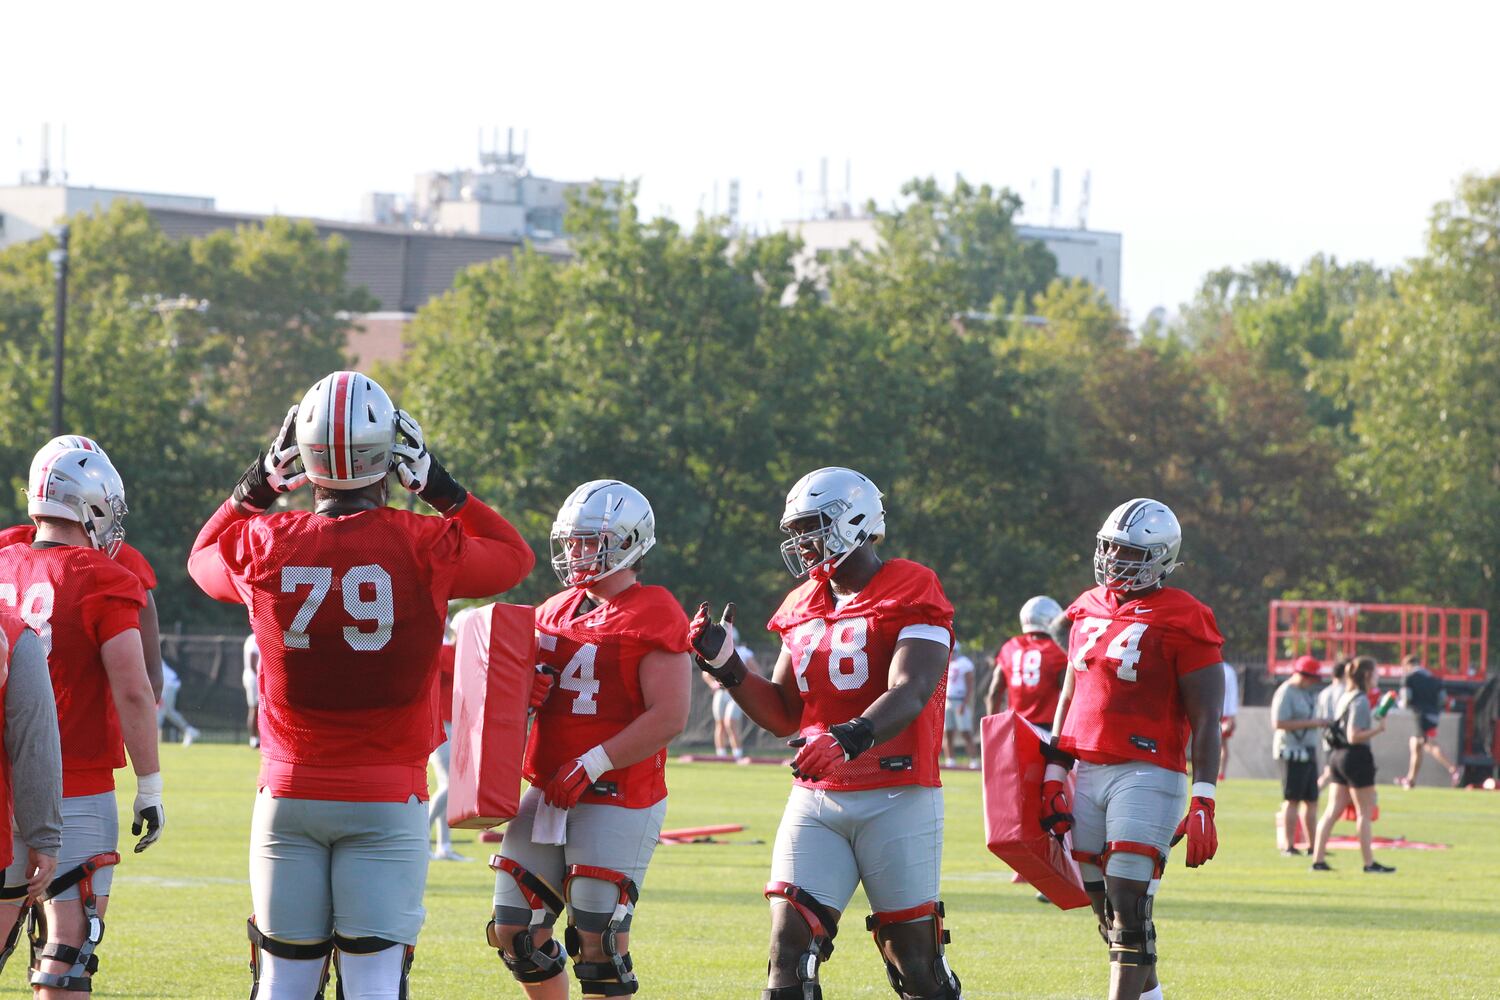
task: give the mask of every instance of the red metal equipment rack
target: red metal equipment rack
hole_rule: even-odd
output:
[[[1482,683],[1487,673],[1488,612],[1483,609],[1328,601],[1275,600],[1270,603],[1267,656],[1268,672],[1274,676],[1290,675],[1295,660],[1306,653],[1317,657],[1327,671],[1336,660],[1356,655],[1369,655],[1376,659],[1382,680],[1399,680],[1402,674],[1401,659],[1408,654],[1416,654],[1424,667],[1446,682]]]

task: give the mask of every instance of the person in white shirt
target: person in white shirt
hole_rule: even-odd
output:
[[[245,691],[247,704],[247,727],[249,735],[248,743],[251,748],[259,748],[258,715],[259,696],[258,691],[258,675],[260,652],[254,634],[245,639],[243,650],[242,684]]]
[[[1229,758],[1229,742],[1235,731],[1235,723],[1239,705],[1239,688],[1237,674],[1234,667],[1226,662],[1222,664],[1224,675],[1224,695],[1220,726],[1221,749],[1218,781],[1224,781]]]
[[[950,649],[944,720],[944,732],[945,766],[956,766],[956,744],[961,736],[966,747],[969,768],[978,768],[978,752],[973,735],[974,717],[972,702],[975,669],[972,659],[962,654],[960,642],[955,641]]]
[[[190,746],[201,734],[195,727],[191,726],[176,707],[176,701],[181,688],[181,680],[175,670],[163,659],[161,665],[163,685],[157,716],[159,729],[168,723],[175,727],[181,735],[182,746]]]

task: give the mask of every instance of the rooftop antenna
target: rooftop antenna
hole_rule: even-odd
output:
[[[740,182],[736,177],[728,182],[727,207],[727,214],[732,229],[736,224],[739,216]]]
[[[44,123],[42,127],[41,148],[41,157],[39,179],[40,185],[47,185],[50,181],[50,125]]]
[[[1081,197],[1078,209],[1078,229],[1087,230],[1087,216],[1090,204],[1091,171],[1086,170],[1083,176]]]
[[[1052,174],[1052,189],[1051,204],[1049,216],[1049,225],[1055,227],[1059,219],[1061,199],[1061,173],[1060,168],[1054,166]]]
[[[828,181],[828,159],[825,155],[820,161],[820,212],[822,217],[829,217]]]

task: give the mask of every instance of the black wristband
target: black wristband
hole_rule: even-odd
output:
[[[725,688],[739,687],[749,672],[736,650],[732,650],[729,656],[721,666],[714,667],[693,649],[693,661],[698,668],[711,676]]]
[[[247,509],[263,512],[275,503],[278,495],[267,479],[264,465],[265,453],[261,452],[242,475],[232,491],[232,499]]]
[[[434,456],[430,460],[428,482],[418,494],[423,500],[444,516],[450,515],[457,511],[467,499],[469,492],[453,478]]]
[[[1070,771],[1075,763],[1074,757],[1057,747],[1055,743],[1050,741],[1044,741],[1041,745],[1041,753],[1047,763],[1059,765]]]
[[[831,726],[829,731],[843,748],[846,758],[851,760],[874,746],[874,726],[870,720],[860,715],[846,722]]]

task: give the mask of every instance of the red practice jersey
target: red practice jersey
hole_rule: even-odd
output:
[[[560,671],[555,687],[539,711],[528,739],[523,774],[532,785],[545,785],[563,765],[620,732],[645,711],[639,672],[643,657],[656,650],[675,654],[689,652],[688,620],[681,606],[666,588],[636,584],[594,609],[578,614],[588,594],[582,589],[569,589],[554,595],[535,610],[541,662]],[[665,767],[666,749],[628,767],[605,772],[579,801],[635,808],[649,807],[666,796]]]
[[[1075,673],[1074,691],[1059,741],[1060,748],[1093,763],[1147,762],[1185,773],[1190,726],[1178,689],[1179,677],[1222,662],[1222,638],[1211,610],[1181,589],[1163,588],[1135,599],[1123,600],[1101,586],[1085,592],[1066,611],[1073,623],[1070,635],[1069,661]]]
[[[896,559],[885,561],[869,584],[841,607],[837,605],[828,582],[810,579],[789,594],[767,626],[779,634],[792,659],[797,686],[804,703],[799,734],[807,738],[856,717],[888,689],[891,659],[902,629],[923,624],[943,629],[951,646],[953,610],[934,571],[910,560]],[[946,686],[946,670],[920,714],[905,730],[854,759],[837,766],[818,782],[796,779],[797,784],[819,789],[852,790],[915,784],[936,787],[941,785],[938,769]]]
[[[1026,633],[1010,638],[995,655],[995,666],[1006,690],[1009,707],[1031,723],[1050,729],[1053,724],[1067,666],[1067,655],[1050,636],[1044,633]]]
[[[138,578],[146,591],[157,589],[157,577],[150,563],[140,551],[129,544],[122,542],[114,557],[115,561]],[[36,526],[29,523],[0,530],[0,549],[15,544],[31,545],[35,540]]]
[[[139,579],[101,551],[74,545],[34,547],[16,544],[0,549],[0,604],[14,611],[42,637],[57,705],[62,752],[64,797],[76,797],[114,790],[113,771],[126,763],[121,726],[99,650],[104,643],[127,630],[137,629],[145,595]]]
[[[249,614],[260,652],[261,785],[282,797],[350,801],[405,801],[411,794],[426,799],[426,757],[441,740],[436,711],[437,670],[451,585],[467,539],[458,521],[381,507],[335,518],[299,510],[231,520],[216,539],[217,552]]]
[[[453,697],[456,647],[451,643],[446,642],[439,648],[438,659],[439,682],[437,686],[438,716],[442,723],[451,724],[453,720]],[[446,739],[446,735],[439,738]]]

